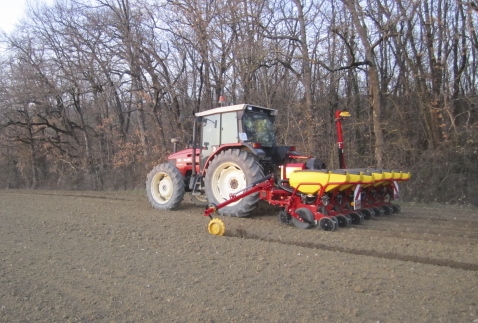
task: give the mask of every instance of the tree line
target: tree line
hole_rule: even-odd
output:
[[[295,145],[302,153],[321,157],[330,168],[337,168],[334,110],[349,110],[352,116],[344,124],[348,167],[377,167],[410,170],[414,178],[403,187],[406,199],[426,202],[435,201],[478,205],[478,138],[477,93],[478,7],[473,1],[445,0],[138,0],[58,0],[52,5],[30,5],[22,22],[10,33],[0,35],[0,181],[3,187],[22,188],[125,189],[142,187],[146,173],[155,164],[163,162],[172,149],[170,138],[180,137],[184,145],[191,141],[194,113],[218,106],[219,96],[225,96],[229,104],[248,103],[279,109],[276,133],[280,143]]]

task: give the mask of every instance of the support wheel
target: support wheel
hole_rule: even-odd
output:
[[[364,216],[361,214],[357,212],[351,212],[349,214],[352,220],[352,224],[362,224],[364,220]]]
[[[170,210],[178,207],[183,199],[185,192],[185,187],[184,178],[177,168],[170,164],[161,164],[154,167],[147,176],[146,185],[147,197],[154,208],[162,210]]]
[[[374,214],[368,209],[361,209],[360,211],[363,215],[365,220],[371,220],[374,216]]]
[[[392,204],[393,212],[394,214],[398,214],[401,213],[401,209],[400,205],[396,204]]]
[[[219,204],[230,199],[230,194],[235,194],[241,191],[264,176],[262,169],[257,159],[253,156],[245,151],[237,149],[231,149],[219,153],[212,161],[206,171],[205,180],[205,188],[206,194],[210,203]],[[259,193],[254,193],[226,206],[218,211],[219,214],[224,215],[242,217],[248,216],[257,206],[259,199]]]
[[[336,217],[334,216],[329,216],[329,218],[333,221],[336,228],[338,227],[338,221]]]
[[[223,221],[221,219],[217,218],[212,218],[214,219],[211,219],[208,225],[208,232],[213,235],[216,235],[223,236],[225,232],[225,225]]]
[[[384,214],[384,210],[382,208],[378,207],[374,207],[373,209],[375,213],[375,217],[383,216]]]
[[[295,210],[295,214],[299,215],[299,218],[292,216],[291,220],[295,227],[299,228],[300,229],[307,229],[315,225],[315,219],[313,214],[312,211],[307,208],[303,207],[304,208],[299,208]]]
[[[319,225],[322,230],[327,231],[334,231],[336,228],[335,222],[331,219],[328,217],[324,217],[319,220]]]
[[[345,216],[341,214],[337,215],[334,217],[337,219],[338,223],[338,227],[345,228],[349,227],[351,224],[351,219],[350,219]]]
[[[369,209],[365,209],[370,212],[371,216],[371,219],[374,219],[376,215],[376,213],[373,208],[367,208]]]
[[[384,215],[391,215],[393,211],[393,208],[392,210],[391,206],[386,205],[382,205],[381,207],[384,211]]]
[[[360,220],[359,219],[361,225],[362,224],[365,222],[365,218],[362,212],[358,211],[357,213],[358,213]]]

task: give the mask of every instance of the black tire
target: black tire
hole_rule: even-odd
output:
[[[395,214],[399,214],[401,212],[401,208],[400,205],[396,204],[392,204],[393,212]]]
[[[171,210],[177,208],[183,199],[185,192],[185,185],[183,176],[176,167],[170,164],[161,164],[154,167],[147,176],[146,185],[147,197],[153,207],[160,210]]]
[[[244,151],[237,149],[231,149],[219,153],[212,161],[206,171],[205,180],[205,189],[209,202],[217,205],[229,199],[230,194],[238,192],[249,186],[253,183],[264,177],[262,169],[257,159],[252,155]],[[255,193],[245,197],[238,201],[218,210],[218,214],[239,217],[247,217],[256,207],[259,200],[259,194]]]
[[[370,220],[372,219],[374,215],[372,213],[369,209],[360,209],[360,212],[364,215],[364,219],[366,220]]]
[[[337,227],[335,223],[331,218],[327,217],[324,217],[319,220],[319,226],[322,230],[327,231],[335,231]]]
[[[374,207],[372,208],[375,213],[375,217],[383,216],[384,214],[383,208],[382,210],[380,207]]]
[[[362,224],[363,222],[363,215],[362,215],[357,212],[351,212],[349,214],[352,220],[352,224],[356,225],[357,224]]]
[[[372,208],[367,208],[367,209],[371,214],[371,219],[374,219],[376,215],[376,213],[374,209]]]
[[[350,226],[351,224],[351,219],[341,214],[339,214],[334,217],[336,218],[338,222],[338,226],[342,228],[346,228]]]
[[[390,206],[386,205],[382,205],[381,207],[384,211],[384,215],[391,215],[393,213],[393,209]]]

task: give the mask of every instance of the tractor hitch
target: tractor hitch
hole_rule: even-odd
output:
[[[274,177],[272,173],[258,180],[239,192],[243,192],[239,194],[231,194],[229,199],[221,203],[217,204],[217,205],[213,203],[208,205],[204,212],[204,216],[209,216],[210,218],[213,213],[220,209],[245,197],[260,191],[263,190],[271,190],[274,186]]]

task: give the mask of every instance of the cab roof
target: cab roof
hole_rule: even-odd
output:
[[[278,110],[274,109],[266,108],[248,104],[239,104],[235,105],[220,107],[203,111],[195,113],[195,116],[198,117],[208,116],[210,115],[228,112],[239,111],[246,110],[249,106],[251,110],[257,110],[257,109],[269,111],[274,115],[277,114]]]

